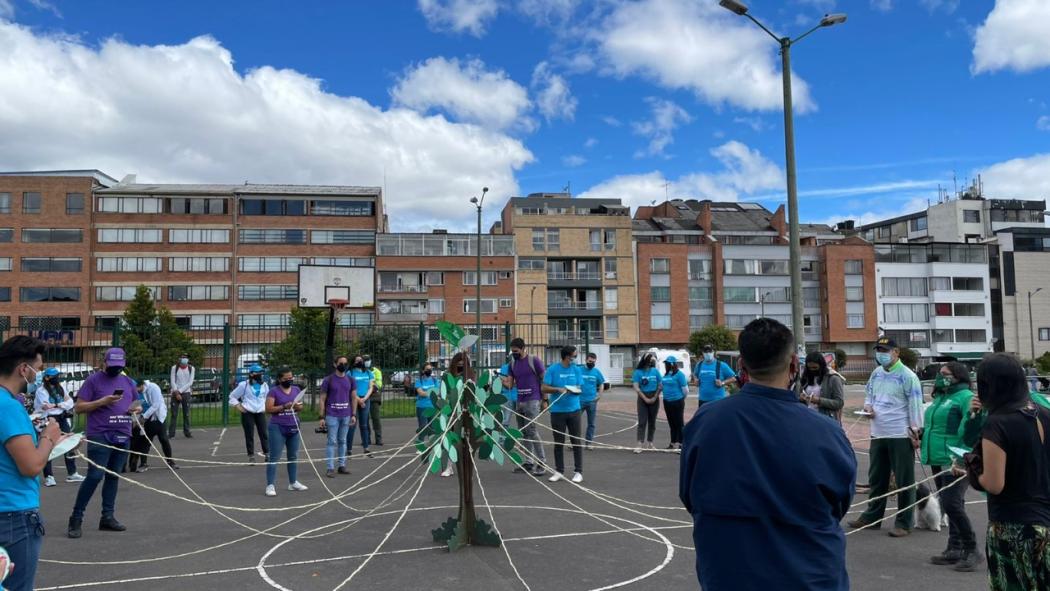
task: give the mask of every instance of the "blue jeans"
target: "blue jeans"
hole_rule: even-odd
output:
[[[588,444],[593,441],[596,424],[597,414],[597,399],[587,402],[581,402],[581,409],[586,415],[587,425],[586,423],[585,440]]]
[[[128,442],[124,444],[123,449],[112,449],[95,444],[111,445],[113,447],[121,447],[109,443],[101,436],[88,436],[87,441],[87,457],[90,461],[85,479],[80,485],[73,510],[72,517],[76,519],[83,519],[84,513],[100,481],[104,481],[102,489],[102,517],[113,517],[115,510],[115,503],[118,490],[119,478],[115,475],[106,473],[96,465],[104,467],[114,473],[119,473],[127,460],[127,450]]]
[[[32,591],[39,556],[44,534],[44,523],[37,509],[30,510],[0,513],[0,546],[6,549],[15,568],[10,577],[3,581],[3,588],[9,591]]]
[[[294,434],[286,436],[282,433],[280,426],[271,422],[268,429],[269,451],[267,470],[267,485],[276,485],[277,462],[281,460],[282,452],[287,448],[287,469],[289,484],[297,482],[297,458],[300,442],[300,436],[298,432]]]
[[[349,428],[346,439],[346,448],[348,456],[352,453],[353,439],[356,430],[360,428],[362,446],[366,453],[369,449],[370,429],[370,402],[356,409],[357,421],[357,425]]]
[[[349,429],[351,417],[344,417],[326,416],[325,420],[328,431],[326,448],[327,470],[335,470],[335,463],[336,453],[338,450],[339,467],[345,467],[347,462],[346,455],[346,445],[347,433]]]
[[[425,408],[416,407],[417,428],[416,430],[417,436],[416,441],[424,441],[424,429],[428,427],[429,420],[424,415]]]

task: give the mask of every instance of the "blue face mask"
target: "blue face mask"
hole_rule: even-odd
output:
[[[891,357],[890,353],[886,352],[878,352],[878,350],[875,354],[875,359],[879,365],[884,366],[888,365],[891,361]]]
[[[27,385],[26,391],[28,395],[33,395],[39,387],[43,386],[43,371],[35,371],[35,379],[31,382],[26,379]]]

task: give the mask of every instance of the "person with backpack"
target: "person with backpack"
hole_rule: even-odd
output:
[[[724,362],[716,359],[714,353],[714,348],[710,345],[705,345],[702,350],[703,358],[695,367],[693,373],[694,383],[698,384],[699,407],[707,403],[716,401],[727,397],[725,387],[736,382],[736,375],[730,366]]]
[[[526,453],[522,466],[514,468],[516,473],[524,473],[530,471],[536,476],[542,476],[546,473],[543,466],[532,462],[533,456],[543,464],[547,463],[542,441],[535,425],[538,415],[547,409],[547,397],[542,390],[542,379],[547,369],[538,357],[527,354],[524,339],[517,337],[511,341],[511,361],[508,368],[508,376],[503,379],[504,388],[516,388],[518,399],[516,407],[518,427],[524,437],[521,442]]]
[[[841,415],[844,404],[844,389],[845,381],[842,376],[829,367],[827,361],[821,352],[810,352],[805,359],[805,367],[798,383],[797,392],[801,401],[822,414],[837,421],[841,424]]]

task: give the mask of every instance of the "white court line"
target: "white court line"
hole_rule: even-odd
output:
[[[221,444],[223,437],[227,431],[227,427],[222,427],[224,428],[220,431],[218,439],[214,442],[214,446],[211,453],[211,457],[215,457],[218,450]]]

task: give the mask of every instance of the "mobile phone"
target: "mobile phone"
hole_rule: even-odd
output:
[[[114,389],[113,395],[117,396],[122,397],[124,393],[124,390],[122,389],[116,389],[115,391]]]

